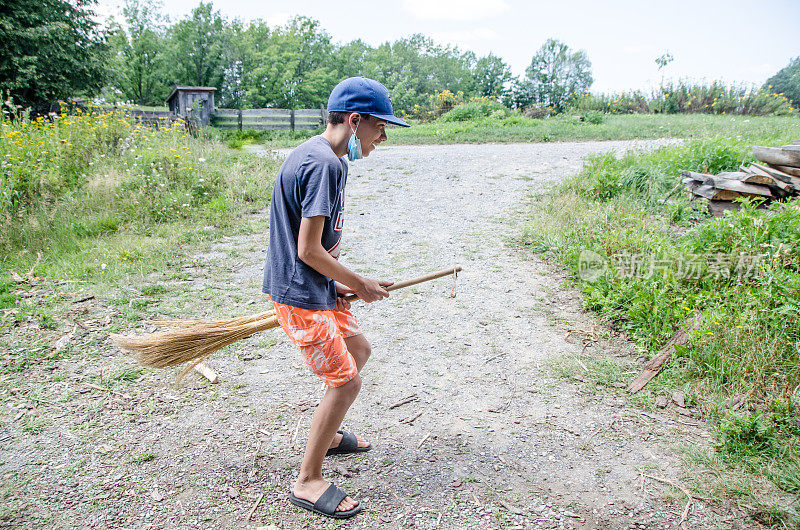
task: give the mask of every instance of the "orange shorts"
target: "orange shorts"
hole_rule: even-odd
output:
[[[306,363],[313,372],[321,378],[328,387],[338,387],[353,379],[358,373],[355,361],[348,350],[344,339],[361,333],[355,318],[348,310],[339,311],[333,310],[309,310],[273,302],[278,322],[282,328],[304,356]]]

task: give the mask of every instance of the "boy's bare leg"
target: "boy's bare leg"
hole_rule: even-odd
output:
[[[371,347],[369,343],[366,339],[363,334],[360,334],[344,338],[348,351],[354,358],[359,374],[371,354]],[[333,448],[338,447],[342,439],[342,435],[336,432],[329,448]],[[364,448],[369,446],[369,442],[356,434],[358,446]]]
[[[338,388],[328,388],[313,416],[307,444],[299,475],[294,485],[293,490],[295,496],[315,503],[330,484],[322,478],[322,463],[331,442],[347,411],[355,399],[361,387],[360,375],[356,375],[353,379]],[[347,496],[336,509],[340,511],[346,511],[357,506],[358,502]]]

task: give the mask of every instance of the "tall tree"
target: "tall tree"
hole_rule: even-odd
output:
[[[511,68],[499,57],[491,53],[488,56],[482,57],[477,60],[473,69],[473,73],[476,95],[497,98],[501,98],[507,93],[508,85],[512,78]]]
[[[199,86],[210,86],[221,88],[224,75],[225,65],[224,51],[226,47],[224,40],[228,35],[226,31],[226,23],[218,11],[214,11],[212,3],[201,3],[192,10],[189,17],[176,23],[170,30],[173,56],[171,60],[171,66],[174,70],[175,83]]]
[[[392,43],[388,42],[382,44],[368,54],[364,65],[364,75],[372,77],[386,85],[392,93],[393,100],[399,109],[411,109],[414,105],[426,103],[427,95],[446,90],[453,92],[463,91],[466,95],[474,95],[474,81],[472,70],[476,60],[473,52],[462,52],[456,47],[438,45],[430,38],[421,34],[415,34]]]
[[[787,97],[795,108],[800,108],[800,56],[791,60],[789,64],[767,80],[763,88],[777,94],[782,93]]]
[[[221,107],[234,108],[242,108],[245,101],[246,91],[244,76],[245,70],[249,62],[248,60],[250,55],[247,45],[246,37],[246,28],[240,20],[236,19],[225,26],[225,35],[222,41],[223,45],[222,54],[224,58],[221,86],[216,98],[217,105]]]
[[[525,78],[516,85],[516,95],[517,104],[524,106],[535,103],[536,104],[551,106],[560,112],[571,97],[586,93],[593,82],[591,70],[591,63],[584,51],[573,51],[564,43],[554,39],[548,39],[533,57],[530,65],[526,70]]]
[[[245,73],[247,89],[247,104],[256,107],[302,108],[317,107],[326,102],[330,91],[339,79],[331,58],[334,48],[329,34],[321,28],[318,21],[305,17],[295,17],[284,26],[271,30],[268,39],[255,54],[252,68]]]
[[[169,90],[169,82],[166,72],[166,42],[165,38],[166,20],[161,13],[162,4],[157,0],[126,0],[123,10],[125,28],[117,24],[112,25],[113,32],[110,41],[114,52],[112,89],[116,90],[125,100],[142,105],[162,105]]]
[[[106,75],[107,46],[105,37],[92,18],[93,13],[90,9],[94,2],[90,0],[0,0],[0,93],[10,95],[17,104],[34,107],[40,110],[45,109],[50,102],[78,95],[94,95],[102,88]]]

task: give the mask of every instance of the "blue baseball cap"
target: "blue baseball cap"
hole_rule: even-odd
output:
[[[355,112],[369,115],[393,124],[406,127],[411,126],[401,119],[394,116],[389,91],[384,85],[377,81],[362,76],[347,78],[335,86],[330,95],[327,108],[328,112]]]

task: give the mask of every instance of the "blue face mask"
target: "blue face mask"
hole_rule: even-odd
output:
[[[358,125],[357,125],[355,130],[351,136],[348,143],[348,160],[352,161],[363,158],[361,142],[356,136]]]

